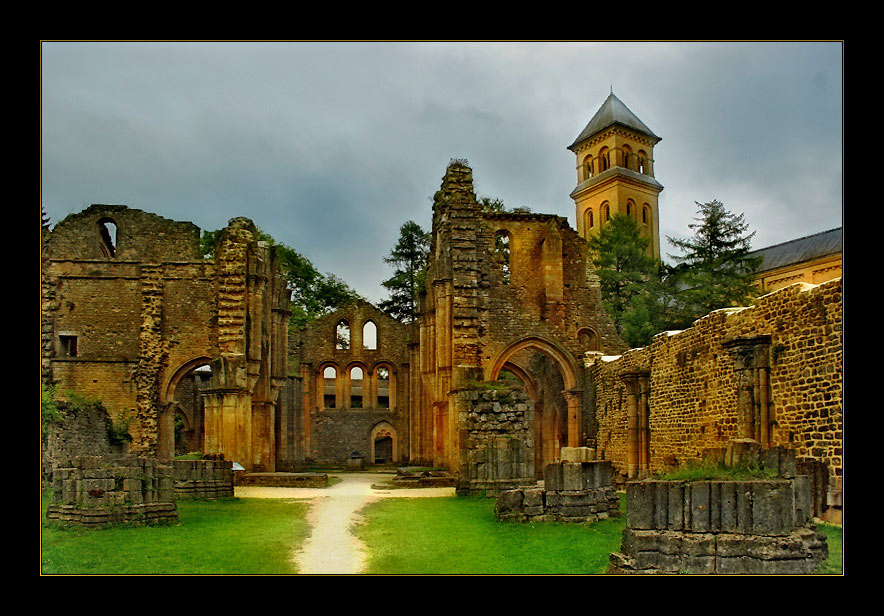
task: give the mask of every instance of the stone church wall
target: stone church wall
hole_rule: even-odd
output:
[[[587,368],[591,375],[597,427],[596,444],[599,454],[612,461],[622,477],[628,474],[631,450],[638,473],[661,470],[702,457],[705,451],[723,447],[734,438],[754,438],[766,446],[781,446],[795,451],[798,459],[819,461],[828,465],[831,482],[839,482],[843,471],[843,302],[841,278],[816,286],[800,283],[761,297],[750,307],[718,310],[696,321],[689,330],[658,334],[648,347],[629,351],[618,357],[587,356]],[[630,390],[630,380],[646,379],[647,391]],[[647,460],[635,451],[641,441],[647,442]],[[646,400],[644,426],[641,419],[641,400]],[[630,403],[637,409],[630,418]]]

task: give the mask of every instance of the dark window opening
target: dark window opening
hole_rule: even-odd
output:
[[[113,220],[105,218],[98,221],[99,231],[99,238],[100,250],[103,256],[107,258],[114,258],[116,253],[117,243],[117,227]]]
[[[67,357],[77,357],[77,336],[73,335],[59,335],[62,356]]]

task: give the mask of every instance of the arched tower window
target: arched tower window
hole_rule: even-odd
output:
[[[593,229],[594,225],[594,217],[592,209],[588,208],[584,214],[584,226],[585,230]]]
[[[643,150],[639,150],[637,154],[638,156],[638,171],[644,174],[648,174],[647,154]]]
[[[623,167],[630,168],[632,163],[633,157],[631,149],[628,145],[623,145],[622,149]]]
[[[609,151],[607,147],[603,147],[599,152],[600,168],[600,172],[604,172],[609,168],[610,164]]]
[[[608,202],[604,202],[601,209],[604,221],[605,222],[609,222],[611,217],[610,210],[610,206]]]
[[[650,207],[646,204],[645,204],[642,211],[642,223],[649,226],[651,216],[650,211]]]
[[[103,218],[98,221],[99,233],[99,249],[103,257],[108,258],[114,258],[117,250],[117,225],[111,218]]]
[[[593,164],[592,155],[587,155],[583,162],[584,175],[584,179],[588,179],[592,177],[593,173],[593,167],[592,169]]]
[[[376,350],[378,347],[378,329],[374,322],[369,320],[363,325],[363,349]]]
[[[342,319],[337,323],[335,331],[335,348],[341,350],[346,350],[350,349],[350,327],[348,322]]]
[[[500,259],[502,266],[503,284],[509,284],[511,277],[511,257],[510,236],[505,230],[500,230],[496,232],[494,242],[494,253]]]
[[[627,200],[626,207],[626,213],[628,216],[632,216],[635,212],[635,208],[634,204],[631,200]]]

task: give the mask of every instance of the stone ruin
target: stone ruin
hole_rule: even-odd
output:
[[[812,519],[811,477],[797,474],[794,452],[778,449],[762,451],[748,447],[744,441],[728,451],[729,463],[740,457],[744,460],[748,450],[763,467],[765,462],[777,471],[777,477],[771,479],[683,481],[647,479],[627,482],[627,526],[623,533],[621,551],[611,555],[609,573],[619,574],[680,573],[705,574],[812,574],[828,556],[826,536],[817,531]],[[744,453],[734,457],[732,451],[741,447]]]

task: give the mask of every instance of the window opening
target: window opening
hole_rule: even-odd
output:
[[[350,350],[350,326],[346,320],[342,320],[337,323],[335,334],[335,348],[341,350]]]
[[[350,370],[350,408],[363,408],[363,376],[364,376],[362,368],[355,366]]]
[[[77,343],[77,335],[68,334],[59,336],[61,351],[61,355],[64,357],[77,357],[78,352]]]
[[[380,367],[377,371],[377,402],[378,408],[382,408],[386,409],[390,408],[390,374],[388,368],[384,367]]]
[[[102,255],[107,258],[114,258],[116,253],[117,239],[117,227],[114,221],[107,218],[98,221],[99,231],[99,238],[100,248]]]
[[[363,327],[363,349],[375,350],[378,348],[377,343],[377,327],[373,321],[367,321]]]
[[[336,408],[336,386],[337,370],[332,366],[327,366],[323,372],[323,381],[324,385],[323,392],[323,408]]]
[[[498,231],[495,236],[494,247],[495,255],[499,255],[502,265],[503,284],[509,284],[511,277],[511,263],[510,236],[504,231]]]

